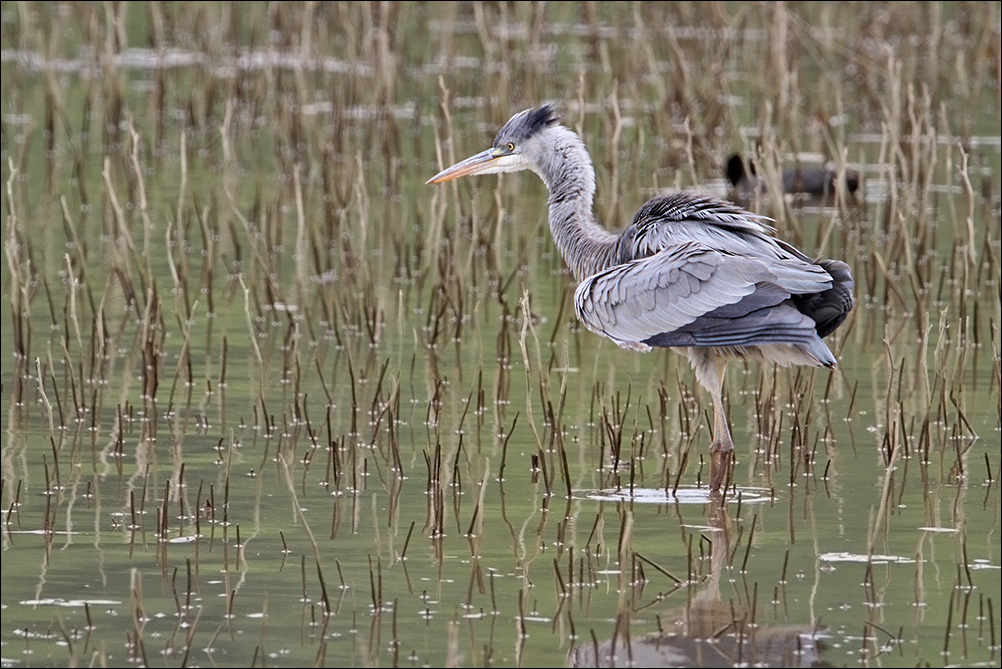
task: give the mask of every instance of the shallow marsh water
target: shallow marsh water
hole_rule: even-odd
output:
[[[728,4],[724,3],[263,3],[135,4],[3,3],[0,57],[6,262],[2,270],[3,532],[0,651],[4,666],[697,666],[1000,666],[1002,594],[1000,551],[1000,256],[999,3],[905,3]],[[734,486],[720,505],[705,494],[708,402],[681,356],[623,352],[577,325],[570,302],[573,287],[546,229],[545,189],[532,174],[473,179],[443,188],[424,185],[442,166],[483,149],[512,111],[551,100],[582,133],[596,163],[599,218],[618,228],[655,192],[683,186],[728,197],[721,166],[731,152],[760,150],[767,181],[781,164],[829,160],[864,173],[859,197],[817,203],[773,196],[746,204],[774,218],[780,235],[814,255],[846,258],[856,277],[858,307],[831,341],[841,366],[833,372],[731,365],[726,392],[738,447]]]

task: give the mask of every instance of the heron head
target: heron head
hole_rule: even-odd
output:
[[[463,176],[521,171],[535,168],[534,140],[545,129],[558,123],[559,119],[552,105],[547,104],[537,108],[526,109],[512,116],[497,134],[491,147],[459,162],[445,169],[430,179],[426,183],[443,183]]]

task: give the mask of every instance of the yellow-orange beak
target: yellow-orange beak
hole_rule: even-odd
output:
[[[425,183],[430,184],[443,183],[463,176],[497,172],[501,166],[500,159],[504,156],[495,149],[491,148],[468,158],[445,169],[430,179]]]

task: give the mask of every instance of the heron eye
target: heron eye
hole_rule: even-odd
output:
[[[508,152],[514,152],[515,148],[515,146],[513,143],[509,142],[506,146]]]

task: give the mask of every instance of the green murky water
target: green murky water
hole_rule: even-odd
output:
[[[704,3],[276,3],[104,5],[5,3],[2,10],[3,166],[6,263],[2,271],[3,532],[0,655],[5,666],[593,666],[613,652],[618,666],[1000,666],[1000,540],[999,3],[875,3],[756,6]],[[706,495],[709,402],[680,355],[627,353],[579,327],[570,304],[573,287],[546,229],[544,188],[532,174],[471,179],[443,189],[424,185],[442,166],[482,149],[512,112],[553,100],[589,145],[598,172],[598,216],[616,228],[654,193],[678,186],[728,196],[721,169],[728,152],[760,149],[765,162],[842,160],[863,172],[864,185],[854,202],[817,203],[778,198],[748,203],[809,254],[846,258],[856,278],[858,308],[831,341],[841,366],[834,372],[731,365],[726,393],[738,448],[734,487],[722,509]]]

